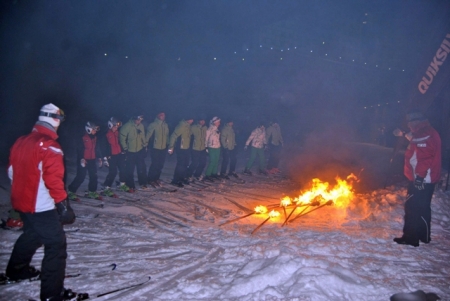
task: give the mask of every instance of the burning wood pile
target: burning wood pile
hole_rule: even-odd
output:
[[[220,225],[221,226],[232,223],[237,221],[254,215],[265,218],[263,222],[256,227],[250,234],[256,233],[262,226],[270,220],[274,222],[281,222],[281,228],[312,212],[324,207],[333,205],[338,208],[346,209],[353,197],[353,183],[358,181],[357,177],[352,173],[344,180],[336,176],[336,184],[332,187],[328,182],[324,182],[316,178],[312,180],[310,187],[301,193],[298,197],[292,198],[287,196],[281,199],[280,204],[271,204],[266,206],[260,205],[255,207],[254,211],[245,215],[228,221]],[[281,213],[278,211],[282,211],[284,218],[281,218]],[[290,210],[288,215],[288,210]]]

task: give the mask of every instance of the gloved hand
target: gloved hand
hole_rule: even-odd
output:
[[[419,190],[423,190],[425,188],[424,185],[424,178],[419,176],[416,176],[414,183],[414,186]]]
[[[109,167],[109,164],[108,159],[109,158],[105,157],[103,159],[103,165],[107,167]]]
[[[97,159],[97,164],[99,168],[101,168],[103,164],[102,161],[102,159],[100,158]]]
[[[393,131],[393,135],[399,137],[400,137],[404,136],[404,132],[398,128],[397,128]]]
[[[74,223],[76,218],[75,214],[69,203],[69,202],[70,201],[67,199],[55,204],[57,212],[58,212],[60,221],[63,225],[70,224]]]
[[[407,133],[404,135],[407,140],[411,141],[413,137],[412,132],[408,132],[410,133]]]
[[[171,156],[173,153],[173,148],[169,148],[168,151],[168,152]]]
[[[86,167],[86,161],[84,158],[80,160],[80,164],[83,168]]]
[[[244,148],[244,150],[247,150],[248,146],[249,145],[245,145]]]

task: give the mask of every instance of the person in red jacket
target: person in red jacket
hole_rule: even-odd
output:
[[[66,238],[63,225],[75,222],[75,215],[68,202],[63,180],[64,172],[63,153],[59,144],[56,140],[58,136],[56,132],[64,116],[63,112],[56,106],[50,103],[41,108],[39,119],[34,126],[30,134],[20,137],[11,148],[8,169],[8,174],[11,180],[11,201],[13,209],[18,211],[24,224],[23,232],[16,242],[6,269],[6,277],[11,281],[17,281],[37,277],[40,273],[41,283],[40,300],[64,300],[74,295],[73,291],[64,289],[64,282],[67,253],[66,248]],[[41,273],[29,264],[34,254],[43,244],[45,246],[41,269]]]
[[[108,122],[108,126],[109,130],[106,134],[107,146],[105,154],[106,155],[103,159],[103,165],[109,167],[109,172],[104,181],[103,186],[102,195],[109,196],[115,196],[111,189],[112,184],[117,174],[117,170],[119,170],[119,179],[120,183],[126,182],[125,181],[124,169],[125,165],[125,156],[119,142],[119,133],[118,128],[123,124],[113,116]],[[123,191],[128,191],[130,188],[122,186]]]
[[[409,181],[405,206],[405,211],[403,232],[403,236],[398,238],[394,238],[395,243],[410,245],[418,248],[419,242],[428,243],[431,241],[430,233],[431,219],[431,201],[435,185],[440,179],[441,167],[441,140],[437,131],[432,127],[427,119],[421,112],[414,111],[407,114],[408,127],[412,131],[407,134],[398,129],[394,130],[394,135],[399,136],[405,136],[410,142],[405,153],[404,174]]]
[[[82,137],[82,143],[77,144],[77,156],[78,160],[76,177],[68,187],[69,193],[69,199],[73,200],[76,199],[76,192],[83,182],[88,171],[89,177],[88,190],[85,195],[90,198],[97,199],[102,199],[97,192],[98,179],[97,178],[97,164],[100,168],[102,165],[102,161],[96,134],[99,130],[99,126],[98,126],[92,122],[86,122],[85,129],[86,133]]]

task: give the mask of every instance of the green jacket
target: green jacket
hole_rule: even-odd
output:
[[[205,145],[205,140],[207,127],[205,125],[201,126],[200,124],[196,124],[191,126],[191,133],[193,136],[193,150],[200,151],[201,151],[205,150],[206,146]]]
[[[177,126],[172,134],[171,133],[169,144],[169,149],[173,149],[178,138],[181,137],[180,145],[180,149],[189,149],[190,147],[190,135],[191,137],[190,125],[187,121],[183,120],[182,120]]]
[[[120,144],[123,150],[131,152],[137,152],[144,148],[147,145],[145,137],[145,130],[143,124],[136,125],[134,120],[130,120],[120,128]]]
[[[278,145],[283,144],[283,138],[282,138],[280,126],[279,127],[278,123],[273,123],[273,124],[269,126],[266,130],[266,140],[268,144],[270,144],[278,146]]]
[[[155,118],[154,122],[150,123],[148,127],[147,126],[146,140],[146,144],[149,145],[150,141],[151,137],[153,141],[153,148],[161,150],[166,149],[167,146],[169,141],[169,130],[168,126],[166,122],[157,118]]]
[[[236,146],[235,133],[232,127],[233,126],[225,125],[222,130],[221,132],[220,139],[222,147],[229,150],[233,150],[235,147]]]

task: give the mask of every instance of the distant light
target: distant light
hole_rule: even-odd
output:
[[[215,60],[216,60],[215,56],[214,59]]]
[[[246,50],[249,51],[248,47]]]
[[[178,60],[179,62],[181,59],[181,57],[179,57]]]
[[[404,72],[406,70],[403,69],[402,71]]]
[[[294,47],[294,49],[297,49],[297,47]]]
[[[364,107],[364,109],[367,109],[367,107]]]
[[[341,57],[338,58],[341,59]]]
[[[378,106],[381,106],[379,103]]]
[[[242,62],[243,61],[246,59],[242,58]]]
[[[327,56],[327,54],[324,55]]]
[[[325,44],[325,42],[322,43]]]
[[[262,45],[259,46],[262,47]]]
[[[356,60],[351,60],[354,62]]]
[[[234,52],[235,55],[237,52]]]
[[[280,60],[283,60],[283,58],[280,58]]]
[[[368,63],[365,62],[364,64],[366,65]]]
[[[367,24],[367,22],[365,21],[361,22],[364,24]]]
[[[314,50],[309,51],[312,53],[313,51]]]
[[[375,66],[378,67],[378,65]]]
[[[390,103],[385,103],[388,104]]]
[[[397,102],[400,103],[400,101]]]
[[[273,47],[272,47],[269,49],[273,50]]]
[[[281,49],[281,53],[282,52],[285,50]]]
[[[129,56],[125,56],[126,60],[128,57]]]
[[[366,17],[368,14],[369,13],[365,13]]]
[[[390,70],[391,70],[391,68],[387,68]]]
[[[290,49],[291,48],[287,48],[288,52]]]
[[[104,53],[104,56],[107,56],[107,53]]]

